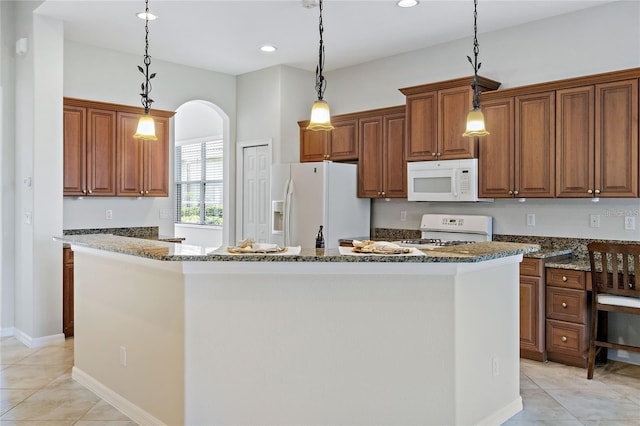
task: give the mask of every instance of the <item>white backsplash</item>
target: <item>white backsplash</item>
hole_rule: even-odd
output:
[[[524,203],[514,199],[500,199],[493,202],[465,203],[409,202],[404,199],[374,200],[372,212],[372,228],[419,229],[422,214],[429,213],[474,214],[493,216],[493,234],[527,235],[597,239],[625,240],[636,241],[640,240],[640,199],[610,199],[602,198],[596,204],[589,199],[527,199]],[[626,230],[623,222],[626,216],[635,217],[635,230]],[[600,228],[590,227],[590,215],[599,215]],[[535,226],[527,225],[527,214],[535,214]],[[401,220],[402,212],[406,212],[406,221]]]

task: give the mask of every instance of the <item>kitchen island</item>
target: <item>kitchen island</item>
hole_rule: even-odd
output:
[[[75,356],[73,377],[141,424],[200,425],[229,424],[319,424],[386,425],[500,424],[523,408],[519,392],[519,264],[523,254],[537,250],[538,245],[506,243],[480,243],[430,251],[427,255],[344,255],[336,249],[303,249],[296,255],[234,255],[225,250],[105,235],[59,237],[75,251]]]

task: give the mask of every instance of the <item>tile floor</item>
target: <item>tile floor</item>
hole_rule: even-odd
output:
[[[13,338],[3,338],[0,343],[0,426],[18,425],[51,426],[132,426],[137,424],[91,392],[71,379],[71,368],[73,364],[73,340],[69,339],[63,344],[34,349],[29,349]],[[553,363],[541,363],[522,359],[521,366],[521,392],[525,409],[503,425],[569,426],[580,425],[635,426],[640,425],[640,366],[611,362],[607,366],[597,367],[593,381],[586,380],[586,370]]]
[[[0,426],[26,425],[41,426],[130,426],[137,425],[125,415],[70,378],[73,364],[73,339],[68,339],[62,344],[33,349],[28,348],[14,338],[1,338],[0,343]]]

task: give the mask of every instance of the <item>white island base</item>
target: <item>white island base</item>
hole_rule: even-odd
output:
[[[141,424],[196,425],[443,425],[500,424],[523,409],[519,389],[519,254],[475,263],[312,262],[160,261],[77,246],[75,250],[75,362],[73,377]]]

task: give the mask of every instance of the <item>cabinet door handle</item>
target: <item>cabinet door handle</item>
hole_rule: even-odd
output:
[[[593,192],[593,190],[589,189],[588,188],[588,192],[587,190],[588,194],[592,194]]]
[[[432,154],[432,156],[436,156],[437,155],[434,151]]]
[[[567,337],[566,336],[562,336],[561,340],[562,342],[566,342],[567,341]]]
[[[562,276],[562,281],[565,282],[568,280],[566,276]]]
[[[385,192],[384,191],[380,193],[382,194],[380,195],[385,196]]]
[[[144,195],[144,193],[141,189],[140,194],[143,195]]]
[[[513,195],[514,192],[511,190],[509,190],[508,194],[511,195]]]
[[[145,194],[148,194],[149,193],[148,189],[146,192],[145,190]]]
[[[514,195],[518,195],[519,193],[520,192],[516,190],[515,192],[514,190]]]
[[[88,193],[91,194],[92,194],[92,190],[88,190]]]
[[[563,308],[567,308],[567,303],[565,302],[563,302],[562,305]]]
[[[82,191],[83,194],[86,194],[87,192],[84,188]]]
[[[595,194],[599,194],[602,192],[598,189],[596,189],[595,192]]]

